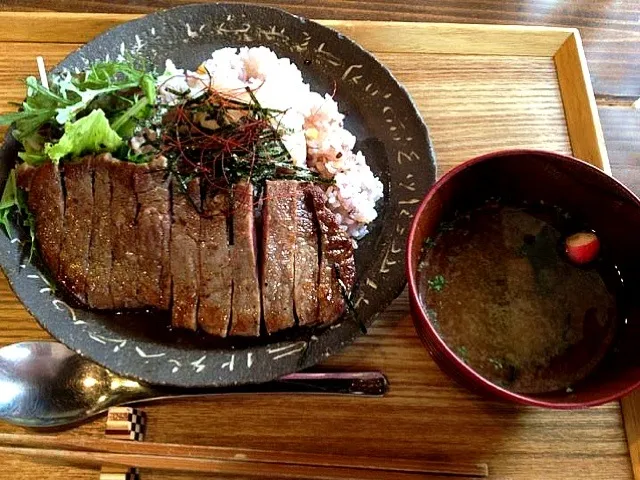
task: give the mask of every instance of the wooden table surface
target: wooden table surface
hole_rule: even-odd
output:
[[[502,456],[514,455],[527,464],[539,467],[535,472],[523,472],[527,467],[512,463],[500,469],[498,478],[630,478],[631,470],[620,417],[612,414],[614,406],[606,406],[587,412],[571,412],[572,431],[563,428],[565,414],[553,418],[540,411],[478,401],[470,395],[454,405],[443,401],[455,387],[437,371],[429,368],[427,378],[419,373],[429,359],[425,357],[407,314],[406,296],[402,296],[391,308],[372,336],[362,339],[344,355],[330,362],[335,367],[379,365],[391,376],[402,373],[408,382],[394,391],[403,409],[397,411],[377,406],[374,401],[359,400],[362,414],[371,418],[367,427],[355,430],[343,422],[350,418],[345,409],[356,408],[348,401],[322,403],[317,411],[308,411],[319,406],[303,398],[264,401],[255,398],[225,399],[211,404],[211,421],[219,425],[219,436],[199,431],[195,420],[183,424],[183,420],[170,414],[178,407],[189,408],[189,403],[165,404],[155,409],[156,424],[150,440],[172,441],[170,432],[190,428],[189,440],[193,443],[239,446],[268,447],[274,442],[280,448],[305,451],[312,443],[318,451],[339,453],[347,438],[349,453],[403,456],[405,451],[419,452],[418,440],[443,446],[435,457],[425,450],[424,458],[461,459],[470,451],[503,451]],[[268,4],[282,7],[293,13],[315,18],[356,19],[545,25],[577,27],[581,31],[614,175],[640,195],[640,112],[630,106],[640,95],[640,4],[639,0],[562,2],[515,0],[468,0],[428,2],[417,0],[380,0],[369,2],[354,0],[331,0],[324,2],[294,0]],[[139,13],[194,1],[145,0],[131,1],[4,0],[0,2],[0,10],[44,10]],[[34,322],[29,330],[23,328],[26,312],[15,309],[15,299],[3,287],[0,291],[0,313],[15,318],[17,328],[3,321],[3,342],[28,338],[47,338]],[[12,479],[19,470],[22,478],[60,478],[60,468],[3,458],[0,480]],[[413,342],[410,355],[401,362],[394,359],[399,347],[388,343],[386,349],[373,351],[377,335],[383,336],[392,326],[399,342]],[[437,430],[416,432],[415,438],[401,438],[400,432],[411,431],[411,424],[444,426],[443,417],[451,418],[449,431]],[[378,437],[381,415],[392,442],[362,449],[368,438]],[[431,409],[425,412],[415,394],[422,385],[430,385]],[[522,438],[516,443],[501,442],[499,432],[522,429]],[[290,420],[278,426],[292,434],[286,440],[278,436],[270,418],[285,419],[288,411]],[[72,434],[100,434],[103,424],[96,422],[79,429]],[[477,448],[485,433],[490,431],[495,445]],[[465,428],[464,413],[477,417],[472,429]],[[242,412],[255,412],[265,404],[265,416],[250,417]],[[467,461],[491,461],[484,453]],[[182,478],[174,475],[152,475],[157,479]],[[545,435],[547,445],[541,449],[538,435]],[[564,151],[568,147],[559,141],[557,150]],[[1,431],[19,431],[2,426]],[[78,474],[71,468],[68,477]],[[552,124],[540,128],[554,129]]]

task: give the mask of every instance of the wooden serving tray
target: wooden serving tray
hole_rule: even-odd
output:
[[[207,400],[188,400],[146,405],[149,441],[273,449],[296,451],[488,463],[491,479],[616,479],[633,478],[620,405],[615,403],[584,411],[549,411],[486,401],[457,386],[437,368],[421,345],[413,327],[406,292],[393,303],[367,335],[321,366],[327,369],[381,369],[388,375],[393,389],[385,399],[345,398],[310,396],[238,396]],[[439,174],[475,155],[506,148],[542,148],[575,155],[610,173],[609,164],[579,34],[575,29],[533,27],[348,21],[321,21],[351,37],[376,55],[410,91],[428,124],[438,158]],[[7,101],[20,101],[24,96],[23,77],[36,73],[35,55],[42,55],[51,67],[72,50],[112,25],[135,18],[131,15],[34,13],[0,13],[0,112],[10,110]],[[49,337],[26,312],[2,279],[0,283],[0,344]],[[30,479],[55,478],[96,479],[96,471],[44,464],[0,455],[0,479]],[[102,435],[104,418],[66,433],[70,435]],[[144,479],[191,478],[146,471]],[[0,423],[0,432],[19,432],[17,428]]]

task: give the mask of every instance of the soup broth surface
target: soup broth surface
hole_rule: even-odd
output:
[[[568,388],[589,374],[605,356],[614,338],[618,314],[615,294],[619,282],[613,263],[608,263],[602,254],[590,265],[579,267],[569,262],[564,252],[564,238],[577,231],[577,226],[568,215],[554,207],[542,205],[509,206],[494,202],[455,217],[452,222],[443,223],[437,236],[425,242],[424,257],[420,267],[420,280],[422,299],[433,323],[448,346],[464,361],[485,378],[510,390],[522,393],[543,393]]]

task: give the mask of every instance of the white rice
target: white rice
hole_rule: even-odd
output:
[[[324,177],[336,181],[327,190],[327,205],[336,215],[343,228],[356,239],[367,234],[367,224],[376,218],[375,204],[383,195],[383,185],[370,169],[363,154],[354,150],[356,139],[344,126],[344,116],[339,111],[337,103],[330,95],[313,92],[303,79],[300,70],[288,58],[278,58],[273,51],[265,47],[224,48],[213,52],[211,58],[206,60],[195,73],[179,69],[168,59],[165,74],[159,79],[159,90],[162,101],[169,104],[176,102],[177,98],[171,91],[189,92],[189,96],[197,97],[210,87],[227,96],[249,103],[250,97],[245,88],[250,88],[261,106],[285,112],[274,118],[274,125],[283,130],[283,142],[291,155],[293,163],[297,166],[314,170]]]

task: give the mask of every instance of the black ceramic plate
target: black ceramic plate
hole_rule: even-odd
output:
[[[101,35],[66,58],[56,68],[82,68],[87,62],[116,57],[123,50],[138,51],[161,68],[169,57],[180,67],[194,69],[216,49],[227,46],[268,46],[280,56],[289,57],[298,66],[313,89],[322,93],[334,91],[341,111],[347,114],[346,126],[359,139],[356,148],[362,150],[374,172],[384,184],[384,199],[378,203],[379,218],[370,226],[371,233],[360,242],[356,257],[359,283],[353,297],[358,317],[368,326],[401,291],[405,283],[404,250],[409,223],[420,200],[435,180],[435,162],[426,127],[406,91],[375,58],[341,34],[315,23],[275,9],[241,4],[209,4],[187,6],[153,14],[119,26]],[[220,386],[265,381],[315,364],[349,343],[359,334],[360,328],[351,316],[345,316],[338,324],[323,330],[293,331],[254,340],[211,339],[206,336],[169,331],[167,318],[161,315],[97,313],[75,306],[63,292],[52,293],[36,265],[25,260],[19,243],[0,234],[0,263],[16,294],[41,325],[54,337],[74,350],[120,374],[155,383],[182,386]],[[0,185],[4,183],[16,157],[16,143],[8,137],[0,156]]]

